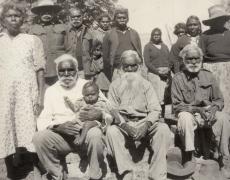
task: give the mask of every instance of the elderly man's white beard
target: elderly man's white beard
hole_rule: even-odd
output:
[[[195,65],[184,63],[185,64],[185,68],[186,68],[188,72],[192,73],[196,73],[199,72],[202,67],[202,62],[198,63],[195,64]]]
[[[64,77],[60,77],[58,74],[58,78],[60,85],[66,88],[70,88],[74,86],[76,84],[77,78],[78,77],[77,72],[75,76]]]
[[[130,92],[130,96],[131,94],[135,96],[139,90],[140,90],[143,79],[140,73],[138,72],[126,72],[122,75],[121,80],[121,87],[125,87],[125,90]]]

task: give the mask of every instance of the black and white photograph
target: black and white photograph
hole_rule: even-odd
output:
[[[230,0],[61,0],[0,0],[0,180],[226,180],[230,179]]]

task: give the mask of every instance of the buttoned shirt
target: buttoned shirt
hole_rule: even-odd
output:
[[[217,106],[219,110],[223,110],[222,109],[224,105],[224,100],[221,92],[219,88],[218,84],[215,79],[211,72],[207,71],[208,70],[201,69],[197,75],[192,76],[187,73],[189,72],[183,71],[178,73],[173,77],[172,84],[171,94],[173,106],[174,111],[177,113],[184,111],[189,111],[189,107],[193,106],[197,106],[202,107],[209,105],[213,105]]]
[[[83,26],[78,29],[72,28],[74,27],[69,27],[65,39],[65,44],[66,52],[70,54],[75,57],[78,61],[78,68],[81,72],[82,69],[86,75],[92,75],[90,68],[91,61],[90,54],[92,43],[93,36],[92,38],[92,32],[85,26]]]

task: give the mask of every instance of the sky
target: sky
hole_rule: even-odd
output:
[[[162,30],[162,34],[163,40],[166,44],[170,46],[176,39],[175,35],[172,33],[175,24],[179,22],[185,22],[187,18],[191,15],[196,15],[202,20],[208,19],[208,8],[215,4],[221,3],[221,0],[163,0],[119,0],[117,3],[129,9],[130,20],[129,21],[129,26],[137,30],[141,34],[142,44],[145,44],[149,40],[151,32],[153,28],[158,27]],[[207,27],[203,26],[203,30],[207,29]]]

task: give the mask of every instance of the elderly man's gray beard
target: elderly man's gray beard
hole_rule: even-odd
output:
[[[78,75],[77,72],[75,76],[64,77],[60,77],[58,74],[58,79],[61,86],[66,88],[70,88],[74,86],[76,84],[78,77]]]
[[[185,68],[186,68],[188,72],[193,73],[198,73],[202,67],[202,62],[198,63],[194,64],[196,65],[185,63],[183,64],[185,64]]]
[[[125,87],[125,90],[130,92],[130,96],[131,94],[135,96],[140,89],[142,87],[140,86],[143,80],[141,74],[138,72],[126,72],[122,75],[121,82],[121,87]]]

